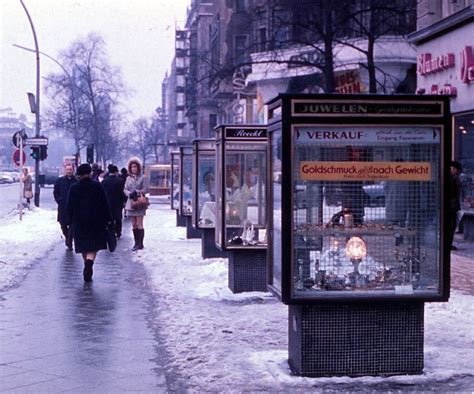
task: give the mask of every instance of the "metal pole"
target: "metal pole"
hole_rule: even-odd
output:
[[[20,149],[19,147],[20,152],[20,156],[19,160],[20,166],[20,189],[19,208],[19,217],[20,221],[22,221],[23,211],[23,188],[24,184],[23,179],[23,138],[20,138]]]
[[[34,39],[35,44],[36,62],[36,100],[35,107],[36,125],[35,136],[38,137],[40,136],[40,56],[38,42],[36,33],[32,19],[23,1],[24,0],[19,0],[24,9],[29,21],[32,31]],[[40,196],[39,173],[39,162],[40,160],[39,157],[35,159],[35,184],[34,203],[37,208],[40,204]]]

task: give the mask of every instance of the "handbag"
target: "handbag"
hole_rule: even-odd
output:
[[[146,196],[142,195],[140,195],[136,200],[132,200],[131,205],[132,209],[137,210],[143,209],[147,209],[149,205],[150,205],[149,200]]]
[[[114,225],[113,223],[109,223],[106,228],[106,231],[107,245],[110,252],[114,252],[117,246],[117,240],[116,238]]]
[[[257,241],[254,241],[255,232],[253,223],[249,220],[245,220],[243,223],[243,228],[242,235],[241,237],[244,245],[255,245]]]

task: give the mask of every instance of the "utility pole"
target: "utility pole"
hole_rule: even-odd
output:
[[[20,0],[28,18],[32,31],[34,39],[35,44],[36,62],[36,90],[34,110],[35,116],[35,137],[40,137],[40,56],[38,42],[36,33],[32,19],[23,1],[24,0]],[[35,159],[35,184],[34,203],[37,208],[40,204],[40,196],[39,173],[39,165],[40,159],[39,157]]]

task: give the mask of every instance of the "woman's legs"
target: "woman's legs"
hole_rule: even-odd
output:
[[[89,283],[92,279],[93,271],[93,265],[97,254],[97,250],[93,252],[83,252],[82,254],[84,261],[84,268],[83,273],[84,281]]]
[[[134,251],[141,249],[143,249],[144,230],[143,227],[144,217],[142,216],[136,216],[131,218],[132,222],[133,234],[134,234],[135,244],[132,249]]]

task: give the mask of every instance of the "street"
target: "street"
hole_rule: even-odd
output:
[[[4,184],[0,185],[0,193],[2,197],[2,204],[0,204],[0,219],[6,215],[13,213],[16,209],[19,203],[20,187],[20,183],[16,183],[12,184]],[[40,189],[40,207],[48,209],[56,209],[56,204],[53,197],[53,186],[48,186]],[[31,202],[32,207],[34,205],[33,200]],[[22,202],[27,202],[24,198]]]

